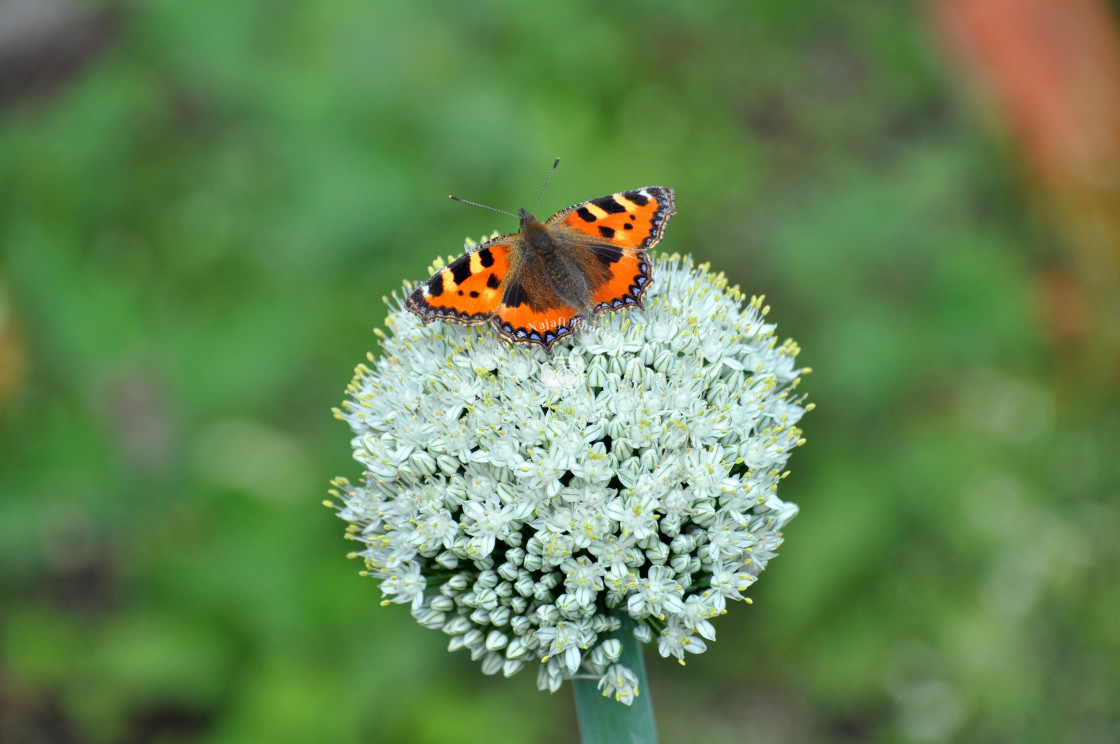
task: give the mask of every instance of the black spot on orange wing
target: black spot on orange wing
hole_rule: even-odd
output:
[[[443,292],[443,277],[442,272],[439,272],[426,282],[425,284],[428,290],[427,295],[429,298],[433,298],[441,296]]]
[[[616,198],[618,195],[611,195],[592,200],[590,203],[603,210],[608,214],[618,214],[627,212],[627,207]]]
[[[601,262],[603,266],[608,268],[614,263],[618,262],[623,255],[623,250],[615,246],[602,244],[589,245],[589,249],[594,256]]]
[[[648,198],[638,190],[632,190],[623,193],[622,195],[628,200],[640,207],[647,205]],[[662,188],[660,187],[652,187],[655,188]]]
[[[454,282],[457,286],[461,287],[466,280],[471,276],[471,254],[468,254],[452,262],[448,267]]]

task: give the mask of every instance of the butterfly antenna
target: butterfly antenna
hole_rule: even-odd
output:
[[[467,200],[454,195],[449,195],[449,198],[456,201],[491,210],[516,218],[519,218],[515,214],[486,205]]]
[[[532,212],[535,213],[541,199],[545,190],[549,184],[554,173],[559,163],[559,158],[557,157],[544,185],[541,190]]]

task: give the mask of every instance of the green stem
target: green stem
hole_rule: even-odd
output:
[[[609,697],[604,697],[597,687],[597,680],[576,679],[572,681],[582,744],[657,744],[657,736],[648,684],[640,642],[633,635],[634,620],[621,614],[622,626],[612,637],[616,638],[622,643],[622,651],[619,663],[629,668],[637,675],[639,694],[629,707]]]

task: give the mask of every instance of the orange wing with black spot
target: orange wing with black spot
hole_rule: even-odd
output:
[[[425,323],[435,320],[451,321],[467,325],[480,324],[491,318],[498,309],[504,292],[503,283],[515,267],[520,235],[512,234],[496,238],[457,259],[418,286],[406,301],[406,308],[418,314]]]
[[[493,320],[501,337],[515,343],[528,343],[540,345],[549,353],[557,342],[572,335],[585,319],[580,311],[556,295],[543,271],[541,263],[533,258],[527,258],[519,267],[517,272],[511,274],[504,288],[504,294]]]
[[[674,192],[671,188],[653,186],[617,193],[582,203],[556,213],[546,223],[549,227],[561,225],[603,243],[630,250],[648,250],[660,241],[669,218],[675,213]]]
[[[591,299],[592,309],[597,313],[624,309],[631,306],[643,307],[643,297],[652,281],[652,266],[647,254],[641,251],[629,251],[606,245],[594,245],[589,248],[598,260],[604,263],[609,262],[609,279],[593,289]]]

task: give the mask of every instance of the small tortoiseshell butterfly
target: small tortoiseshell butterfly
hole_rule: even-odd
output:
[[[675,214],[673,189],[653,186],[622,192],[584,202],[555,213],[544,224],[523,208],[519,210],[520,232],[493,238],[444,267],[412,292],[404,305],[427,323],[435,319],[474,326],[491,320],[500,336],[513,343],[537,344],[550,353],[555,344],[574,333],[590,315],[642,305],[643,296],[653,279],[651,262],[646,252],[660,241],[669,217]]]

